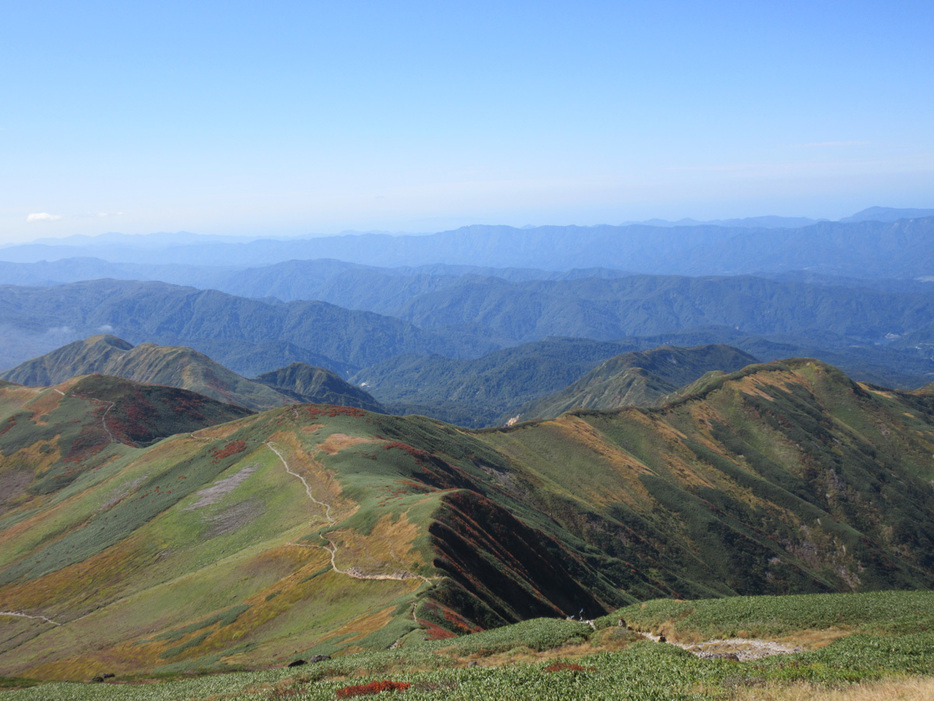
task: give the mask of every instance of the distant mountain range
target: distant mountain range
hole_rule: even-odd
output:
[[[265,356],[261,372],[272,370],[296,360],[330,368],[350,365],[362,367],[405,352],[440,353],[456,357],[492,350],[496,345],[478,338],[464,338],[454,334],[441,335],[419,329],[408,322],[368,312],[343,309],[327,303],[298,301],[287,304],[246,299],[210,290],[204,291],[158,283],[103,280],[52,287],[0,287],[0,323],[7,337],[4,362],[8,363],[21,346],[19,362],[39,353],[27,352],[43,342],[49,345],[41,353],[60,345],[63,335],[69,341],[103,332],[114,333],[132,343],[153,342],[164,345],[183,345],[204,352],[231,369],[247,374],[241,364],[230,360],[254,355]],[[299,357],[283,361],[282,350],[296,349],[313,358]]]
[[[443,264],[503,268],[534,268],[553,271],[600,267],[649,274],[712,275],[789,272],[801,269],[825,274],[870,278],[909,278],[933,274],[934,256],[928,244],[934,224],[930,210],[885,210],[881,208],[856,214],[850,221],[822,222],[788,228],[771,228],[767,217],[760,226],[734,225],[651,226],[643,224],[620,226],[547,226],[518,229],[504,226],[473,226],[426,236],[365,234],[282,240],[263,239],[246,242],[215,241],[192,236],[189,243],[179,243],[184,237],[166,240],[163,247],[154,246],[154,240],[110,237],[99,242],[28,244],[0,248],[0,260],[21,263],[91,257],[122,264],[136,264],[143,253],[148,265],[163,264],[190,266],[190,261],[210,261],[211,266],[238,268],[264,266],[293,260],[332,259],[373,266],[417,266]],[[159,276],[173,282],[182,282],[173,270]],[[14,269],[6,275],[23,275]]]
[[[688,346],[727,343],[765,361],[790,356],[817,357],[840,366],[859,379],[907,389],[929,383],[934,375],[934,290],[921,283],[874,288],[853,283],[834,285],[824,278],[815,282],[751,277],[696,278],[649,276],[605,276],[536,280],[426,273],[389,275],[367,269],[353,269],[354,285],[332,287],[334,296],[347,298],[365,289],[376,307],[382,297],[397,316],[344,308],[322,301],[255,299],[155,282],[101,280],[46,287],[0,286],[0,324],[6,341],[0,348],[0,366],[10,368],[76,340],[103,333],[116,335],[130,343],[190,347],[247,378],[298,362],[327,369],[364,387],[380,403],[472,425],[491,421],[531,400],[561,389],[611,356],[666,345]],[[554,337],[583,339],[532,346]]]

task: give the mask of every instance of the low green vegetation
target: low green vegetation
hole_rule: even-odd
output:
[[[693,601],[683,601],[659,599],[625,607],[600,620],[605,625],[616,623],[621,617],[630,627],[643,631],[664,630],[680,638],[757,637],[783,636],[802,631],[835,629],[849,633],[880,635],[908,634],[917,631],[934,631],[934,590],[900,592],[890,591],[859,593],[777,596],[741,596]]]
[[[290,699],[322,701],[353,695],[349,690],[402,688],[403,699],[474,700],[478,699],[553,700],[687,700],[741,698],[750,689],[770,690],[771,698],[806,682],[810,690],[834,689],[844,695],[870,683],[888,682],[896,686],[910,679],[934,680],[934,591],[775,597],[742,597],[712,601],[657,600],[627,607],[590,625],[585,622],[556,619],[537,619],[457,638],[410,644],[400,649],[354,654],[316,661],[300,667],[206,675],[183,669],[168,678],[116,677],[101,683],[61,683],[34,685],[26,680],[4,679],[0,697],[14,701],[50,700],[75,701],[118,699],[127,701],[217,699]],[[800,651],[743,661],[727,658],[700,658],[673,644],[653,642],[617,624],[622,615],[636,627],[669,625],[670,634],[728,635],[745,626],[749,634],[798,646]]]

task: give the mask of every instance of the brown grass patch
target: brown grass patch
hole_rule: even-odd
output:
[[[43,392],[27,403],[25,408],[34,413],[30,420],[37,425],[47,425],[46,416],[58,407],[64,397],[53,390]]]
[[[439,651],[447,654],[459,664],[465,667],[473,662],[481,663],[485,666],[497,667],[507,665],[519,664],[523,665],[541,662],[574,660],[603,651],[607,648],[595,646],[589,642],[579,644],[564,646],[540,652],[526,647],[518,647],[504,652],[487,655],[476,653],[468,655],[458,655],[455,647]]]
[[[326,438],[323,442],[319,444],[319,449],[331,455],[333,455],[348,447],[357,444],[375,442],[369,437],[353,436],[341,433],[333,433]]]
[[[69,620],[103,605],[128,585],[127,574],[148,561],[156,554],[151,551],[147,552],[147,545],[140,536],[134,535],[87,559],[50,573],[37,579],[3,588],[3,595],[10,608],[17,610],[40,610],[54,619],[60,610],[66,612]]]
[[[809,650],[822,648],[841,638],[851,634],[854,631],[835,628],[821,630],[808,630],[799,632],[776,639],[779,642],[786,644],[802,647]]]
[[[728,697],[733,701],[929,701],[934,698],[934,678],[926,677],[910,677],[863,683],[833,689],[809,683],[802,683],[787,685],[768,685],[736,690]]]
[[[396,606],[389,606],[377,612],[367,616],[360,617],[346,623],[335,631],[333,636],[329,635],[328,637],[338,637],[349,634],[351,637],[345,638],[343,642],[348,642],[361,640],[368,635],[381,629],[390,623],[393,619]],[[351,652],[348,648],[347,652]]]
[[[394,519],[392,514],[385,514],[377,522],[368,536],[352,530],[334,531],[328,534],[328,539],[337,546],[336,564],[342,569],[358,570],[364,574],[374,574],[389,575],[405,572],[413,573],[422,563],[422,559],[417,551],[413,550],[412,544],[419,534],[419,528],[409,521],[405,514]]]
[[[357,505],[341,499],[342,488],[332,472],[326,469],[324,465],[309,454],[297,435],[293,433],[280,431],[271,435],[268,440],[275,445],[288,465],[290,470],[301,475],[307,482],[316,500],[331,505],[331,517],[338,521],[347,516],[356,509]]]
[[[598,503],[621,502],[634,507],[644,503],[651,496],[639,479],[639,475],[650,474],[650,469],[638,459],[616,444],[609,441],[593,426],[582,418],[568,415],[549,423],[568,439],[583,447],[612,467],[619,478],[619,484],[602,483],[600,491],[588,495]]]

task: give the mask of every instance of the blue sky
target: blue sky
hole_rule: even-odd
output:
[[[354,2],[34,2],[6,3],[0,45],[0,242],[111,231],[142,233],[184,230],[208,234],[283,236],[349,230],[436,231],[476,222],[521,225],[617,223],[648,218],[721,218],[774,214],[837,218],[871,205],[933,207],[934,192],[934,2],[664,2]]]

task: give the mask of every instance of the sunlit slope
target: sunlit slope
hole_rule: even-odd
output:
[[[484,440],[520,465],[523,476],[547,487],[526,493],[537,509],[602,553],[611,572],[626,573],[620,565],[651,575],[671,595],[795,592],[929,586],[934,582],[934,458],[934,403],[933,398],[869,389],[854,383],[833,367],[809,360],[794,360],[750,367],[732,375],[708,375],[679,400],[657,409],[624,409],[617,412],[573,412],[554,420],[485,433]]]
[[[538,616],[600,615],[636,599],[934,587],[934,468],[934,397],[882,391],[854,384],[838,370],[811,360],[791,360],[703,378],[678,400],[660,408],[564,414],[560,419],[474,433],[422,417],[395,417],[335,406],[293,405],[199,429],[192,427],[144,448],[98,432],[87,455],[76,438],[107,421],[107,405],[88,401],[83,413],[66,385],[43,391],[7,386],[2,428],[4,506],[0,531],[0,675],[87,678],[107,668],[118,673],[282,664],[296,657],[383,648]]]
[[[483,493],[484,472],[474,451],[489,453],[483,444],[443,424],[382,416],[348,408],[310,405],[287,407],[170,437],[144,450],[106,439],[92,459],[75,461],[76,476],[64,485],[11,505],[0,520],[0,673],[44,677],[83,678],[103,664],[123,672],[282,663],[295,655],[388,647],[410,636],[448,635],[537,615],[566,615],[583,600],[594,612],[627,601],[558,541],[521,523]],[[44,446],[22,433],[14,445],[3,444],[5,464],[28,465]],[[42,483],[44,468],[34,475],[20,470],[11,491],[29,495]],[[36,436],[53,415],[28,412],[16,425],[31,423]],[[405,435],[435,449],[433,453],[398,440]],[[92,406],[88,422],[100,421],[98,407]],[[12,391],[43,394],[24,387]]]

